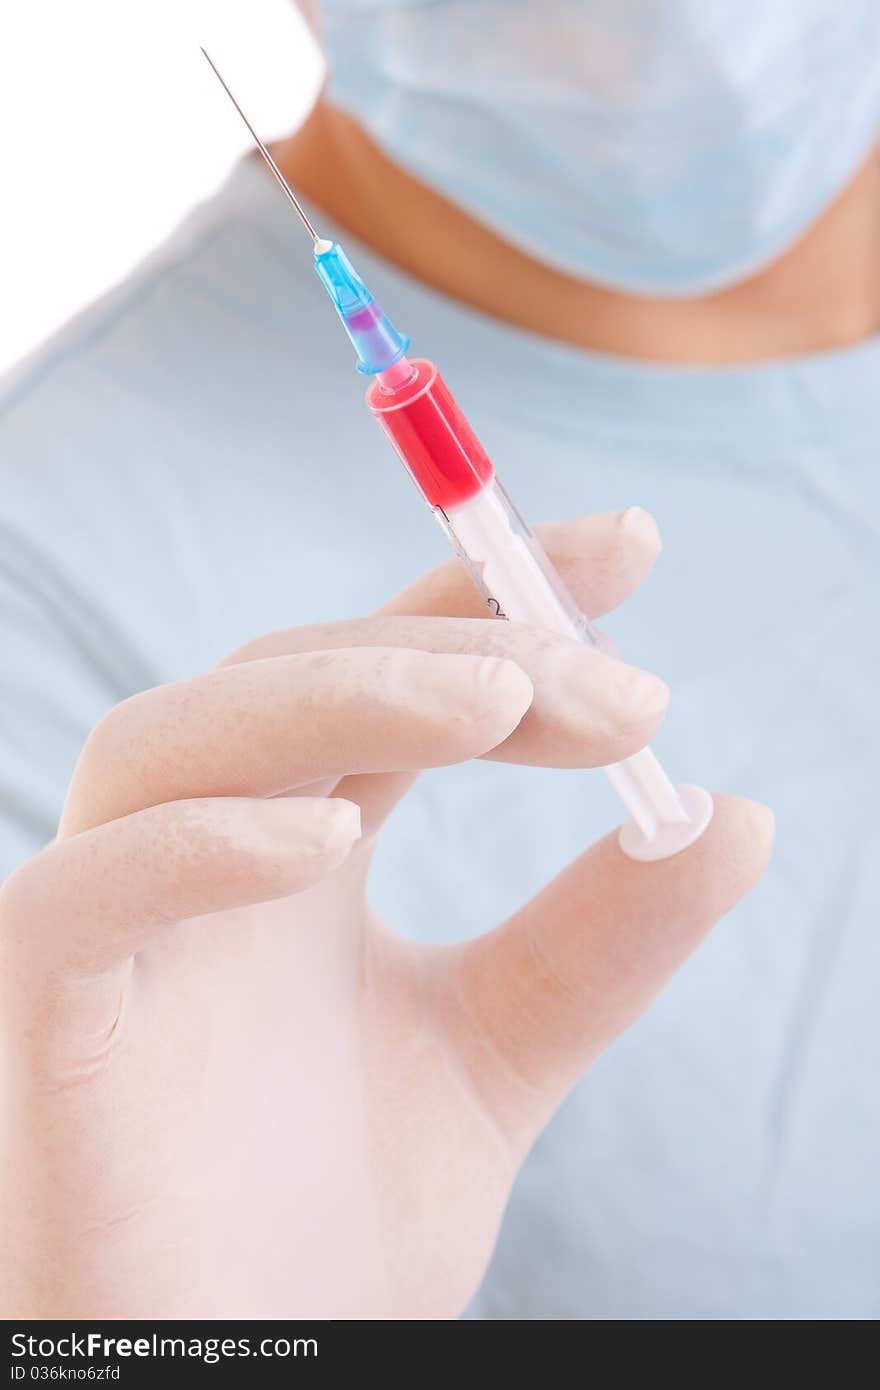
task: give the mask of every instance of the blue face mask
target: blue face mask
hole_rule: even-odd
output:
[[[578,277],[632,291],[681,296],[711,290],[747,276],[780,255],[843,187],[869,153],[880,126],[880,2],[876,0],[321,0],[332,101],[350,111],[400,164],[523,250]]]

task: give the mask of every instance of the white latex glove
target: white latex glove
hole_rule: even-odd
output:
[[[205,675],[130,698],[104,718],[89,738],[71,784],[56,841],[13,875],[0,896],[2,1055],[2,1313],[8,1318],[453,1317],[460,1312],[484,1271],[514,1175],[540,1128],[590,1061],[641,1012],[715,921],[758,879],[769,853],[772,817],[755,803],[719,797],[710,830],[685,853],[661,863],[632,863],[609,834],[503,925],[455,949],[419,946],[375,920],[364,885],[377,829],[417,770],[479,756],[565,767],[605,764],[636,751],[653,735],[667,703],[663,682],[570,641],[483,617],[466,579],[452,562],[421,581],[377,618],[272,634]],[[651,518],[638,511],[544,528],[544,540],[587,612],[595,615],[621,600],[650,569],[658,544]]]

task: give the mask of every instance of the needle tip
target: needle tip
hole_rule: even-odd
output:
[[[202,44],[200,49],[250,133],[263,159],[297,213],[302,223],[316,245],[320,239],[309,218],[279,167],[273,156],[260,137],[221,73]]]

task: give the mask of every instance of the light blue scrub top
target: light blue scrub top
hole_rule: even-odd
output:
[[[880,1315],[880,839],[878,835],[880,624],[880,341],[820,356],[748,368],[686,369],[634,364],[574,350],[491,321],[411,282],[346,236],[347,248],[386,309],[443,368],[522,509],[534,520],[642,503],[659,517],[666,551],[643,592],[605,623],[630,659],[664,674],[674,697],[656,748],[676,779],[761,797],[779,814],[778,848],[768,878],[715,932],[646,1016],[595,1065],[539,1140],[517,1183],[493,1262],[470,1315],[498,1319],[868,1319]],[[446,553],[444,541],[363,406],[350,349],[318,282],[290,208],[251,159],[139,271],[58,335],[5,382],[0,447],[0,870],[7,871],[51,837],[72,767],[89,729],[108,707],[141,688],[199,672],[255,633],[369,611]],[[511,911],[621,815],[601,774],[532,770],[481,762],[425,776],[390,822],[371,884],[376,906],[402,929],[439,940],[479,932]]]

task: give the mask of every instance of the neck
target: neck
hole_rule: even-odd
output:
[[[321,101],[303,128],[273,151],[290,182],[341,225],[398,267],[433,287],[500,320],[579,347],[622,356],[674,363],[744,363],[840,348],[873,335],[880,326],[880,162],[875,155],[794,246],[765,270],[732,288],[682,301],[623,293],[569,277],[520,252],[390,160],[354,120]]]

